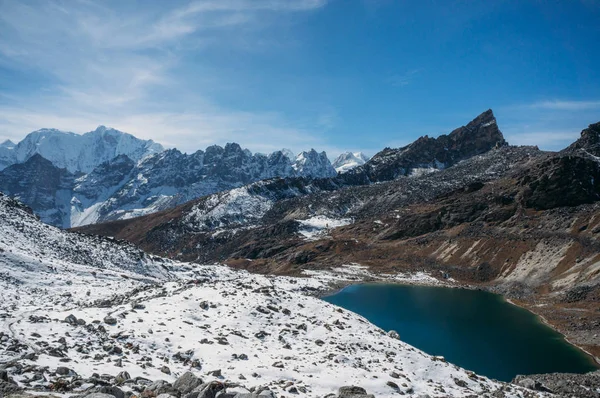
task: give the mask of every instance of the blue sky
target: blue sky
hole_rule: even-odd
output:
[[[494,109],[500,127],[511,144],[534,144],[555,151],[576,139],[583,128],[600,118],[600,0],[535,1],[247,0],[164,1],[0,0],[0,141],[9,138],[17,142],[28,132],[47,126],[83,134],[103,124],[189,152],[211,145],[234,141],[254,151],[268,152],[285,146],[296,151],[313,147],[333,155],[346,150],[362,150],[371,155],[385,146],[402,146],[425,134],[436,136],[461,126],[488,108]]]

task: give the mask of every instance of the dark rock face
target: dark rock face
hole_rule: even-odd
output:
[[[592,124],[586,129],[581,132],[581,137],[567,148],[561,152],[565,153],[571,153],[575,152],[579,150],[583,150],[592,155],[596,156],[600,156],[600,122]]]
[[[36,154],[23,163],[10,166],[0,172],[0,190],[6,194],[16,197],[35,211],[44,222],[62,227],[69,226],[68,222],[70,210],[70,192],[75,176],[66,170],[54,166],[51,162]]]
[[[600,199],[600,164],[595,160],[587,157],[563,155],[551,158],[535,165],[520,178],[519,184],[526,187],[523,195],[525,206],[537,209],[550,209],[563,206],[574,206],[594,202]]]
[[[492,110],[487,110],[465,126],[456,129],[448,135],[442,135],[437,138],[432,138],[425,135],[406,147],[395,149],[387,148],[377,154],[365,164],[356,168],[341,176],[345,182],[352,185],[393,180],[401,176],[411,175],[415,170],[420,168],[441,169],[449,167],[460,161],[486,152],[496,147],[508,145],[497,125]]]

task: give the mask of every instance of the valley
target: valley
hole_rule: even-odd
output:
[[[561,380],[572,376],[556,374],[555,378],[515,379],[518,385],[498,383],[459,368],[440,357],[421,353],[358,315],[329,305],[316,297],[352,284],[375,282],[430,286],[464,287],[495,292],[537,315],[592,357],[600,357],[598,289],[600,169],[599,161],[600,124],[590,126],[572,146],[558,153],[540,151],[536,146],[508,146],[499,129],[490,109],[466,125],[438,138],[424,137],[400,149],[385,149],[361,165],[359,154],[347,155],[352,167],[328,176],[274,176],[256,181],[241,179],[230,189],[212,183],[214,177],[197,177],[198,169],[186,167],[191,157],[168,150],[136,162],[122,155],[75,180],[79,191],[104,189],[117,192],[127,174],[154,163],[151,173],[175,172],[180,166],[165,169],[167,157],[177,155],[192,178],[177,189],[191,189],[198,197],[182,204],[167,200],[164,209],[147,207],[148,214],[135,218],[137,210],[122,219],[86,225],[65,231],[41,223],[33,214],[44,215],[49,206],[29,184],[19,184],[34,210],[2,195],[3,305],[5,360],[18,387],[53,389],[53,369],[70,362],[66,391],[98,388],[99,384],[78,374],[107,373],[106,383],[149,395],[150,382],[162,378],[172,382],[188,369],[204,374],[202,388],[241,389],[250,393],[265,391],[321,396],[351,383],[377,395],[398,394],[538,396],[554,391],[548,385],[563,392],[583,391],[595,373],[583,376],[579,384],[566,388]],[[24,163],[10,166],[0,173],[0,185],[34,174],[52,192],[71,180],[66,169],[50,179],[43,173],[55,167],[37,153]],[[228,145],[220,156],[213,171],[220,180],[237,155],[248,156],[237,144]],[[116,382],[121,366],[149,381]],[[202,184],[219,191],[202,196]],[[464,372],[466,382],[444,371]],[[299,159],[306,168],[312,155],[300,155]],[[407,363],[392,358],[395,349]],[[384,378],[407,378],[403,384]],[[341,314],[342,318],[331,320],[329,313]],[[352,337],[354,343],[334,344]],[[148,359],[156,357],[162,361],[160,365]],[[556,366],[557,371],[577,370]]]

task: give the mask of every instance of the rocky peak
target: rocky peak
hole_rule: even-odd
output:
[[[564,150],[562,151],[567,153],[582,150],[594,156],[600,156],[600,122],[596,122],[598,123],[590,124],[587,129],[582,130],[580,138]]]
[[[496,120],[490,108],[465,125],[454,130],[449,134],[433,138],[426,135],[421,137],[407,146],[396,149],[386,148],[377,154],[362,166],[357,167],[344,175],[345,182],[353,184],[386,181],[395,179],[401,176],[407,176],[424,171],[432,171],[447,168],[462,160],[484,153],[497,147],[508,145],[497,125]]]
[[[312,149],[309,151],[303,151],[297,156],[293,167],[300,176],[307,176],[321,178],[332,177],[336,175],[337,173],[331,164],[325,152],[318,153],[316,150]]]

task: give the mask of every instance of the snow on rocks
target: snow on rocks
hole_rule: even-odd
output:
[[[306,240],[316,240],[321,238],[326,235],[329,230],[335,228],[351,224],[353,220],[349,218],[335,219],[322,215],[318,215],[305,220],[298,220],[300,227],[298,231]]]
[[[296,395],[315,397],[390,396],[398,394],[463,397],[501,391],[508,397],[525,397],[524,389],[489,380],[417,350],[358,315],[318,299],[313,294],[329,287],[323,279],[266,276],[233,270],[225,266],[181,264],[155,258],[136,259],[135,250],[127,245],[64,232],[41,224],[15,202],[0,195],[0,270],[0,359],[2,376],[10,388],[73,394],[95,398],[126,398],[133,394],[147,398],[166,396],[193,398],[223,396],[236,397],[274,397]],[[357,274],[365,271],[355,266],[341,267]],[[63,249],[53,247],[62,238]],[[93,249],[94,258],[84,251]]]

